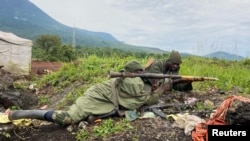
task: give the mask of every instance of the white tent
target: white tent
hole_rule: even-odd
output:
[[[3,65],[5,70],[13,74],[22,75],[28,75],[30,74],[31,66],[32,43],[32,41],[27,39],[21,38],[11,33],[8,33],[0,31],[0,66]]]

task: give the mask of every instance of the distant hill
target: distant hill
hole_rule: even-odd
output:
[[[228,60],[241,60],[246,59],[244,57],[237,55],[224,52],[219,51],[217,52],[211,53],[207,55],[206,55],[203,57],[214,58]]]
[[[39,36],[43,34],[54,34],[59,35],[61,39],[64,44],[72,44],[73,36],[73,30],[75,33],[75,43],[76,45],[92,47],[106,47],[117,48],[125,50],[134,51],[139,51],[157,53],[161,53],[165,51],[157,48],[143,47],[136,46],[125,44],[119,41],[114,37],[110,34],[102,32],[96,32],[90,31],[83,29],[70,27],[60,23],[45,13],[40,9],[28,0],[1,0],[0,9],[0,30],[6,32],[11,32],[21,37],[33,40]]]
[[[203,56],[195,55],[187,53],[181,53],[181,56],[184,57],[195,56],[199,57],[212,58],[221,59],[233,61],[246,59],[243,57],[238,55],[232,54],[226,52],[218,51],[219,52],[214,52]]]
[[[123,50],[140,52],[155,53],[167,53],[167,51],[162,50],[158,48],[137,46],[125,44],[114,37],[111,34],[102,32],[96,32],[90,31],[83,29],[70,27],[63,24],[55,20],[44,12],[39,8],[28,0],[1,0],[0,9],[0,30],[6,32],[11,32],[21,37],[29,39],[34,40],[41,35],[46,34],[54,34],[59,35],[61,39],[64,44],[72,44],[73,36],[73,30],[75,33],[75,43],[80,46],[87,47],[105,47],[123,49]],[[222,59],[229,60],[240,60],[244,59],[244,57],[231,54],[224,52],[216,52],[200,57],[205,57]],[[192,54],[185,53],[181,53],[182,56],[188,56]]]

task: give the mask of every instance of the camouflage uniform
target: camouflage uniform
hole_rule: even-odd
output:
[[[84,120],[90,115],[100,115],[108,113],[115,109],[113,98],[112,88],[111,86],[113,81],[116,81],[116,85],[115,89],[117,94],[117,100],[119,105],[126,109],[131,110],[136,109],[144,105],[150,105],[158,102],[159,97],[165,92],[161,87],[157,90],[152,93],[150,84],[144,84],[143,80],[139,77],[134,78],[115,78],[108,80],[104,82],[91,87],[80,97],[76,101],[76,103],[71,106],[68,111],[54,111],[52,115],[52,121],[61,124],[67,124],[76,123],[82,120]],[[143,69],[139,63],[135,61],[131,61],[125,65],[125,71],[131,72],[136,69]]]
[[[152,90],[152,85],[149,83],[147,83],[139,77],[133,78],[115,78],[108,80],[104,82],[91,87],[80,97],[76,101],[72,106],[70,106],[68,111],[40,110],[18,110],[12,111],[9,115],[9,120],[14,120],[26,118],[45,120],[63,125],[67,125],[72,123],[76,123],[86,119],[88,116],[97,115],[101,115],[106,114],[114,110],[119,111],[119,107],[122,107],[126,110],[133,110],[139,108],[143,105],[149,105],[157,103],[162,94],[169,90],[169,84],[159,86],[156,90]],[[143,71],[142,65],[136,61],[129,61],[125,66],[125,72],[132,72]]]
[[[180,56],[179,52],[175,51],[172,51],[170,54],[168,59],[166,60],[154,60],[152,64],[149,66],[145,68],[145,72],[152,73],[172,74],[177,75],[179,74],[179,68],[173,71],[172,69],[171,71],[168,64],[171,63],[175,63],[180,65],[182,62],[181,56]],[[173,84],[173,90],[182,91],[188,91],[193,89],[191,83],[187,82],[188,83],[183,83]],[[161,85],[162,84],[166,82],[171,81],[170,79],[161,80],[155,79],[148,79],[147,81],[152,85],[156,85],[156,87]]]

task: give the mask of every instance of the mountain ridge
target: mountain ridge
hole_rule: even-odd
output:
[[[62,43],[67,44],[73,44],[73,31],[75,34],[74,41],[76,46],[95,47],[104,47],[117,48],[129,51],[151,52],[154,53],[161,53],[164,51],[158,48],[143,47],[125,44],[118,40],[109,33],[101,32],[95,32],[75,27],[71,27],[63,24],[55,20],[35,5],[28,0],[2,0],[0,7],[0,30],[13,33],[18,36],[29,39],[34,40],[41,35],[46,34],[55,34],[60,36]]]
[[[160,48],[150,47],[138,46],[126,44],[116,39],[115,37],[108,33],[102,32],[95,32],[80,28],[67,26],[57,21],[51,17],[39,8],[34,4],[28,0],[2,0],[0,7],[0,30],[7,32],[11,32],[21,37],[29,39],[34,40],[38,37],[43,34],[55,34],[59,35],[63,43],[68,44],[73,44],[73,31],[75,34],[75,44],[80,46],[103,47],[117,48],[129,51],[134,51],[154,53],[159,53],[161,54],[168,51],[161,50]],[[237,55],[229,54],[224,52],[224,54],[215,52],[215,53],[204,56],[204,57],[219,58],[227,59],[232,60],[229,58],[235,58],[239,59],[245,58],[240,56],[234,57]]]
[[[27,0],[1,0],[3,1],[1,5],[0,6],[0,15],[1,19],[5,19],[6,20],[1,20],[1,26],[5,27],[11,31],[18,35],[20,35],[18,31],[23,29],[28,30],[28,27],[35,29],[38,29],[37,33],[41,34],[42,33],[44,34],[49,33],[66,32],[71,33],[70,36],[72,37],[73,28],[60,23],[48,15],[35,5]],[[111,41],[115,41],[118,42],[118,40],[116,39],[110,34],[102,32],[94,32],[82,29],[76,28],[76,29],[78,33],[78,30],[82,31],[78,34],[82,36],[82,32],[87,35],[91,36],[95,35],[95,37],[100,38]],[[33,39],[38,36],[35,31],[34,33],[29,36],[30,35],[22,35],[25,37],[31,39]],[[15,24],[17,22],[24,27],[21,28]]]
[[[245,58],[239,55],[237,55],[221,51],[216,51],[218,52],[211,53],[204,56],[204,57],[211,58],[223,59],[228,60],[241,60],[245,59]]]

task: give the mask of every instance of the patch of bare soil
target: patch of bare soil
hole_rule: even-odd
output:
[[[102,138],[93,137],[88,140],[103,141],[115,141],[119,140],[126,141],[131,141],[135,140],[142,141],[192,141],[191,135],[185,135],[184,129],[177,127],[173,127],[174,120],[170,118],[171,119],[163,119],[159,117],[154,117],[156,118],[137,119],[130,124],[135,128],[132,130],[128,130],[124,132],[116,134],[109,135],[108,137]],[[49,124],[43,121],[39,121],[42,123],[27,127],[17,127],[9,128],[12,130],[7,129],[13,125],[0,125],[0,129],[3,131],[5,129],[11,135],[10,139],[3,135],[0,135],[0,141],[45,141],[43,140],[51,141],[57,141],[61,140],[68,141],[75,141],[75,135],[71,132],[68,131],[66,126],[62,126],[52,123]],[[186,92],[188,93],[180,92],[172,92],[163,96],[161,102],[167,103],[174,102],[184,103],[188,98],[193,98],[197,99],[197,102],[203,103],[208,100],[214,104],[214,108],[221,104],[221,102],[225,100],[225,98],[232,94],[231,92],[224,93],[219,91],[210,90],[206,92]],[[31,102],[38,101],[34,93],[32,97],[29,93],[22,93],[22,101],[26,102],[23,109],[32,109],[35,104]],[[175,108],[171,107],[168,109],[163,109],[164,113],[170,114],[172,110],[174,115],[179,112],[183,112],[181,108]],[[191,112],[190,114],[196,115],[204,119],[208,119],[210,114],[205,112]],[[86,126],[86,130],[91,130],[95,124],[90,124]],[[114,118],[114,120],[119,120],[122,118]],[[61,96],[53,95],[56,97],[60,97]],[[77,130],[77,125],[75,129]],[[6,128],[2,128],[5,126]]]
[[[31,74],[35,75],[34,74],[40,75],[47,74],[47,73],[56,71],[61,68],[62,64],[58,62],[48,62],[36,61],[32,61],[31,64]]]

